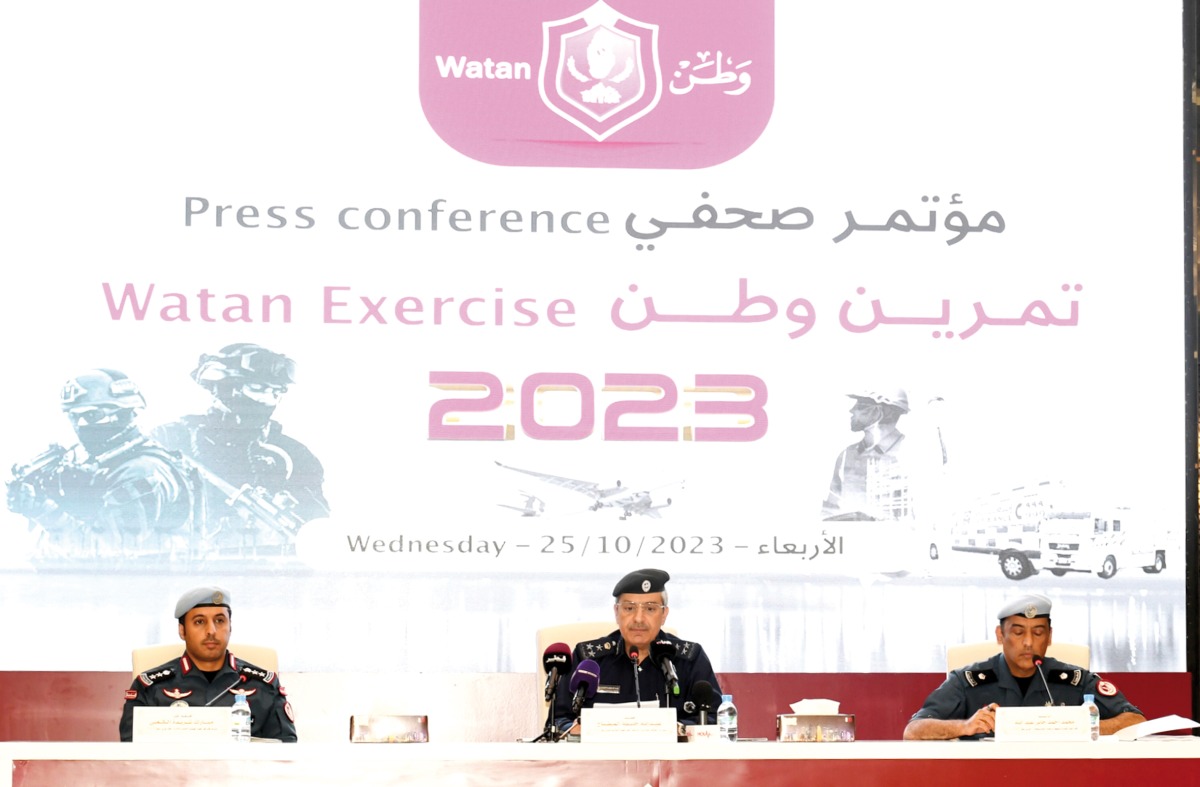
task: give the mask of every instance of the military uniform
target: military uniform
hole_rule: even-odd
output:
[[[991,703],[1003,706],[1037,707],[1046,705],[1052,697],[1055,705],[1081,705],[1085,694],[1092,694],[1103,720],[1127,712],[1141,714],[1140,710],[1126,699],[1116,686],[1090,671],[1046,657],[1042,666],[1047,685],[1035,672],[1027,692],[1023,695],[1001,652],[990,659],[953,672],[926,700],[922,708],[911,717],[913,721],[926,718],[946,720],[968,719],[977,711]]]
[[[239,660],[228,651],[220,670],[210,683],[205,673],[197,668],[186,654],[138,676],[127,691],[120,726],[121,741],[132,741],[134,708],[138,706],[170,706],[179,703],[203,707],[211,701],[213,706],[233,706],[236,695],[245,695],[251,707],[253,737],[276,739],[286,742],[297,742],[293,711],[276,673]]]
[[[219,412],[206,415],[190,415],[156,428],[153,437],[169,449],[180,451],[236,489],[248,484],[253,488],[261,488],[271,495],[286,493],[295,499],[295,506],[291,511],[303,521],[328,516],[329,508],[323,493],[323,467],[314,454],[302,443],[284,434],[279,423],[272,420],[263,428],[224,423]],[[225,502],[228,494],[206,483],[208,520],[215,522],[222,516],[233,516],[233,511]]]
[[[643,706],[674,707],[679,721],[685,724],[699,723],[699,710],[690,699],[692,689],[698,681],[707,681],[719,698],[719,684],[709,659],[700,644],[682,640],[661,630],[657,638],[674,642],[679,650],[673,661],[679,679],[680,695],[669,694],[662,670],[648,658],[639,664],[636,687],[633,665],[626,653],[625,643],[618,630],[607,636],[578,644],[574,651],[574,664],[592,658],[599,666],[599,680],[595,697],[586,703],[586,707],[608,703],[635,703],[639,692]],[[568,730],[577,718],[571,713],[572,695],[569,689],[569,674],[560,678],[554,712],[555,725],[558,730]],[[709,709],[708,723],[715,723],[716,706]]]
[[[170,553],[174,548],[186,549],[195,506],[192,481],[179,459],[131,428],[128,439],[96,458],[86,454],[81,445],[62,450],[57,460],[8,483],[7,507],[40,526],[45,533],[38,541],[37,558],[78,559]]]

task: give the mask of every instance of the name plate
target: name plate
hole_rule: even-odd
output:
[[[583,709],[581,715],[581,742],[588,743],[673,742],[677,741],[677,717],[674,708],[630,708],[626,707],[608,708],[600,706]]]
[[[136,706],[133,710],[133,742],[231,742],[231,720],[229,707],[184,706],[159,707],[149,706]]]
[[[1012,741],[1091,741],[1091,733],[1088,709],[1081,705],[1077,706],[1034,707],[1014,707],[1000,706],[996,710],[995,740],[999,742]]]

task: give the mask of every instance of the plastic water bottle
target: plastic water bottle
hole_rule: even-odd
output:
[[[736,742],[738,735],[738,713],[731,694],[722,694],[722,701],[717,710],[717,723],[722,741]]]
[[[1083,705],[1088,708],[1090,727],[1090,736],[1092,741],[1097,741],[1100,736],[1100,718],[1098,706],[1095,703],[1093,694],[1085,694],[1083,698]]]
[[[234,704],[230,707],[231,730],[231,738],[237,742],[249,742],[251,738],[251,709],[245,695],[237,695]]]

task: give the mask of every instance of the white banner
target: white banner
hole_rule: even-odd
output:
[[[671,627],[705,645],[719,671],[940,671],[945,643],[988,638],[1004,597],[1034,590],[1054,597],[1057,638],[1088,643],[1100,670],[1184,670],[1185,385],[1180,4],[1056,2],[1029,12],[934,0],[895,3],[583,1],[362,3],[12,5],[2,12],[8,117],[2,184],[9,411],[0,449],[13,466],[0,531],[0,589],[13,628],[31,643],[0,655],[0,669],[123,669],[130,646],[174,639],[173,600],[189,586],[219,582],[233,594],[237,638],[275,644],[287,670],[525,671],[534,667],[533,630],[544,624],[611,616],[610,588],[623,573],[649,565],[671,571]],[[102,620],[107,637],[80,636]]]

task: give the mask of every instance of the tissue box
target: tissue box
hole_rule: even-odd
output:
[[[777,740],[781,742],[835,742],[855,740],[855,718],[854,714],[818,715],[794,714],[778,714],[777,719]]]
[[[427,716],[407,715],[352,715],[350,719],[350,741],[370,743],[412,743],[429,742]]]

